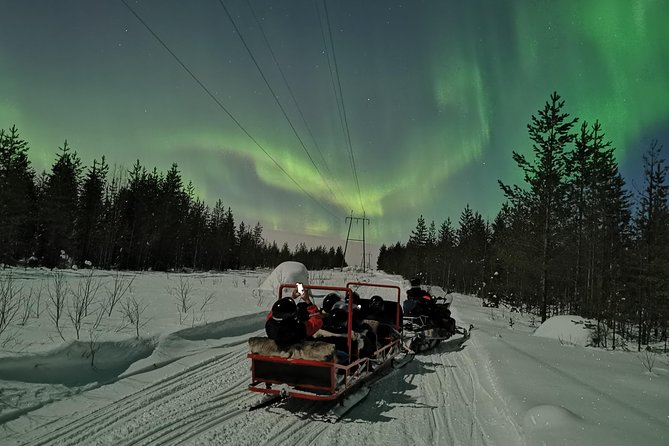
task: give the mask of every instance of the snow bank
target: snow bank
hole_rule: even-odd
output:
[[[574,315],[563,315],[552,317],[546,320],[534,333],[535,336],[557,339],[562,343],[583,346],[588,346],[592,344],[592,327],[594,323],[590,320]]]
[[[155,347],[150,341],[130,339],[122,342],[99,342],[92,346],[88,342],[71,341],[49,352],[37,354],[13,357],[4,357],[0,363],[0,380],[8,380],[34,383],[61,384],[68,387],[81,386],[97,382],[101,383],[115,378],[131,364],[140,359],[149,356]],[[91,354],[93,350],[95,355],[94,362],[96,367],[91,367]]]

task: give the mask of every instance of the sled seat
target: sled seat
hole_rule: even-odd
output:
[[[371,299],[361,298],[359,303],[363,317],[366,321],[375,320],[382,324],[386,324],[396,326],[396,319],[399,306],[400,322],[403,316],[401,307],[397,302],[385,300],[383,302],[383,307],[380,313],[373,317],[371,315],[372,311],[371,306]]]
[[[249,342],[250,353],[263,356],[277,356],[282,358],[301,359],[331,362],[335,359],[335,346],[330,343],[315,341],[303,341],[295,344],[285,349],[280,349],[274,341],[265,337],[250,337]]]
[[[250,352],[248,356],[252,361],[252,379],[254,383],[281,384],[302,388],[317,393],[330,393],[334,391],[335,385],[335,345],[331,343],[315,341],[303,341],[285,349],[280,349],[272,339],[258,337],[251,337],[249,341]]]

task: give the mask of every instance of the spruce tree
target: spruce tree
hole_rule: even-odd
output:
[[[450,290],[454,289],[454,283],[452,283],[452,275],[455,258],[456,234],[449,217],[440,225],[437,238],[437,258],[438,262],[441,267],[440,282],[442,286],[445,290]]]
[[[31,237],[34,227],[34,217],[36,193],[34,183],[35,174],[31,166],[27,155],[29,148],[27,142],[21,139],[15,126],[11,126],[8,133],[0,129],[0,263],[14,263],[19,259],[30,255]]]
[[[101,259],[99,252],[102,241],[103,202],[106,183],[106,177],[108,173],[108,167],[103,156],[99,163],[95,159],[91,168],[89,168],[83,181],[81,196],[79,201],[78,210],[76,238],[78,248],[77,253],[78,260],[82,262],[89,261],[98,265]]]
[[[426,256],[426,250],[429,240],[429,232],[424,218],[421,214],[417,221],[416,228],[412,231],[407,244],[408,257],[412,267],[409,274],[413,276],[422,276],[426,275],[425,266],[427,261]]]
[[[540,111],[531,117],[531,122],[528,126],[529,137],[532,142],[533,161],[528,161],[524,155],[514,151],[513,158],[524,174],[524,180],[529,187],[528,196],[517,188],[512,188],[500,182],[501,187],[507,198],[516,203],[528,197],[533,210],[530,221],[540,247],[539,260],[540,277],[541,317],[542,323],[547,317],[548,294],[550,289],[549,276],[555,252],[560,241],[555,237],[560,221],[560,217],[564,216],[567,169],[566,147],[575,137],[570,131],[578,119],[570,119],[568,113],[563,112],[564,102],[555,91]]]
[[[653,141],[648,151],[644,156],[644,185],[640,195],[635,221],[637,236],[637,250],[641,265],[639,272],[639,296],[637,306],[637,319],[639,335],[638,342],[638,348],[649,341],[651,324],[657,317],[659,312],[663,320],[660,324],[666,329],[666,299],[668,287],[666,279],[669,275],[669,207],[667,201],[669,197],[669,184],[667,184],[667,174],[669,169],[661,155],[662,148],[657,141]]]
[[[81,162],[76,152],[71,152],[67,141],[65,141],[46,179],[40,206],[40,252],[44,264],[49,267],[69,265],[76,253],[75,232],[77,215],[79,192],[81,181]]]

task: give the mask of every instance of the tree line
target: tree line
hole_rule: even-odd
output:
[[[248,225],[244,222],[236,223],[232,210],[219,199],[212,208],[195,196],[193,184],[184,185],[176,163],[165,173],[144,168],[138,160],[129,170],[115,168],[111,170],[104,157],[85,168],[77,154],[65,141],[49,171],[36,174],[28,157],[29,145],[20,136],[17,127],[13,126],[7,131],[0,129],[0,263],[7,265],[20,264],[53,268],[71,266],[139,270],[159,270],[192,269],[203,270],[250,269],[258,267],[272,267],[286,260],[300,261],[310,269],[325,269],[345,265],[342,248],[324,247],[309,248],[300,243],[292,252],[285,242],[280,248],[276,243],[264,241],[262,224]]]
[[[420,275],[428,282],[453,290],[508,304],[538,314],[542,322],[554,314],[577,314],[597,320],[596,343],[616,348],[616,344],[634,338],[639,349],[652,341],[664,341],[666,349],[669,317],[669,218],[667,173],[668,167],[661,155],[662,146],[654,140],[643,157],[643,184],[634,194],[628,190],[619,170],[611,142],[607,141],[601,123],[580,122],[565,112],[564,101],[554,92],[527,125],[533,159],[514,151],[512,156],[524,176],[521,184],[498,183],[507,200],[491,222],[466,205],[456,225],[447,218],[438,228],[434,221],[428,225],[421,214],[407,242],[381,247],[377,267],[385,271],[409,276]]]

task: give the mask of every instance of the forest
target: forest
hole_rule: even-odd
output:
[[[669,222],[667,166],[661,155],[662,145],[652,140],[643,157],[642,186],[633,193],[628,190],[619,170],[612,145],[599,122],[581,122],[564,111],[564,101],[555,92],[527,125],[533,159],[514,151],[512,155],[523,175],[523,184],[498,184],[507,200],[491,222],[467,205],[456,224],[448,218],[440,224],[427,223],[421,214],[406,242],[380,247],[378,269],[408,277],[421,276],[424,283],[437,284],[447,290],[478,295],[488,306],[503,303],[520,310],[534,313],[544,321],[552,315],[575,314],[597,320],[595,343],[610,348],[625,347],[628,341],[636,343],[637,350],[653,342],[663,342],[666,352],[669,317]]]
[[[407,241],[380,247],[377,269],[406,277],[421,276],[425,283],[439,285],[447,290],[477,295],[494,306],[500,303],[535,314],[542,321],[555,314],[576,314],[597,320],[598,344],[617,349],[633,339],[638,349],[652,342],[667,342],[669,318],[669,220],[667,168],[659,141],[651,141],[643,157],[642,185],[634,193],[629,191],[618,167],[614,149],[599,122],[588,123],[566,113],[561,97],[555,92],[527,125],[533,159],[514,151],[511,156],[522,173],[522,184],[498,183],[506,199],[496,216],[490,221],[467,204],[456,224],[448,218],[438,225],[433,221],[428,224],[421,214]],[[86,168],[65,140],[48,172],[35,173],[28,156],[29,147],[14,126],[0,134],[0,264],[9,265],[175,271],[269,268],[289,259],[304,263],[311,271],[345,266],[342,247],[307,248],[302,242],[291,251],[285,242],[281,248],[263,239],[261,224],[236,223],[232,210],[219,199],[212,208],[195,196],[193,184],[184,185],[176,163],[165,173],[145,169],[138,160],[130,169],[111,168],[103,157]]]
[[[0,130],[0,258],[0,264],[50,267],[89,267],[113,269],[173,271],[201,270],[252,269],[259,267],[273,267],[284,261],[295,260],[303,263],[310,269],[323,269],[344,266],[344,255],[341,247],[308,247],[302,242],[291,251],[285,242],[280,249],[275,242],[264,241],[262,224],[248,225],[243,222],[236,223],[232,210],[219,199],[212,208],[196,197],[192,183],[184,185],[177,165],[173,164],[167,173],[149,171],[137,161],[130,169],[116,168],[111,170],[104,157],[87,167],[65,141],[49,171],[36,174],[28,157],[29,145],[20,136],[14,125],[8,131]]]

